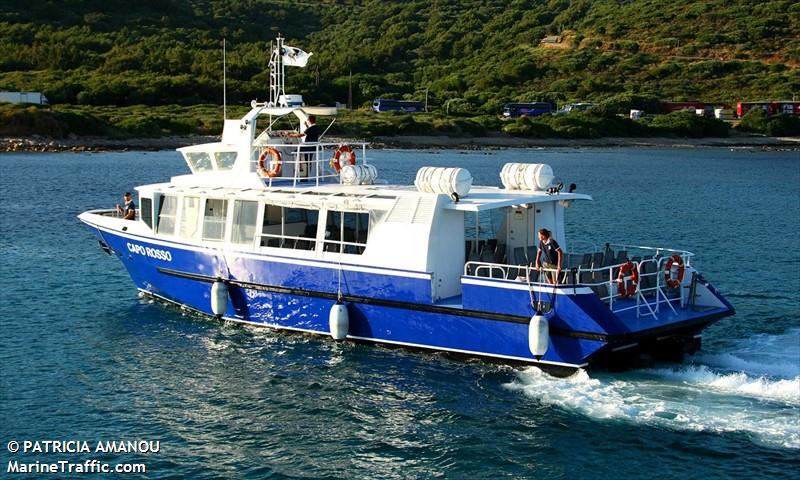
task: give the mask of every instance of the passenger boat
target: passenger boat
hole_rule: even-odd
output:
[[[269,101],[251,103],[251,110],[239,120],[225,120],[221,141],[178,149],[191,172],[162,183],[138,186],[138,217],[134,220],[121,219],[114,210],[92,210],[79,215],[107,253],[119,257],[141,294],[221,319],[293,331],[329,336],[336,340],[369,342],[535,365],[559,375],[590,366],[629,365],[643,354],[676,358],[699,347],[701,330],[717,320],[734,313],[734,309],[693,266],[694,254],[680,249],[604,243],[579,249],[565,237],[565,216],[571,204],[590,201],[592,197],[554,184],[553,170],[545,164],[506,164],[499,174],[503,187],[473,186],[470,172],[460,168],[421,167],[412,186],[381,183],[378,170],[369,163],[367,143],[316,142],[301,144],[287,132],[275,127],[277,119],[296,118],[302,127],[310,115],[335,115],[336,109],[287,104],[282,79],[285,47],[280,37],[272,53],[272,81]],[[555,284],[533,267],[539,228],[549,229],[566,254]],[[488,238],[480,223],[485,214],[502,218],[502,226]]]

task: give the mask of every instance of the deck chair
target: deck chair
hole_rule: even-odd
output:
[[[504,263],[506,254],[506,245],[502,244],[498,244],[496,249],[494,253],[493,263],[497,263],[500,264]]]

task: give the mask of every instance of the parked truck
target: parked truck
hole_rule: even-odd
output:
[[[48,105],[49,102],[45,95],[40,92],[16,92],[2,91],[0,94],[0,102],[17,103],[26,103],[44,105]]]

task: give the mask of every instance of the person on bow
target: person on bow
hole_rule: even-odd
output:
[[[131,192],[125,192],[123,197],[124,201],[124,205],[116,204],[116,208],[117,212],[121,215],[123,219],[130,220],[135,220],[136,216],[136,206],[133,200]]]

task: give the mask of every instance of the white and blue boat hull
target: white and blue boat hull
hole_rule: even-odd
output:
[[[445,302],[431,302],[431,276],[427,273],[347,265],[323,261],[221,250],[144,237],[95,225],[84,219],[105,249],[120,258],[138,289],[145,294],[213,316],[211,290],[215,280],[227,284],[228,300],[222,319],[329,336],[329,312],[340,296],[347,307],[349,322],[347,339],[417,348],[496,359],[500,361],[536,364],[552,371],[567,372],[606,360],[616,351],[647,345],[648,341],[676,336],[684,340],[695,338],[700,330],[717,319],[733,313],[733,308],[719,295],[721,307],[700,312],[685,310],[648,320],[620,318],[588,288],[579,286],[533,287],[535,299],[554,307],[548,315],[550,327],[548,349],[542,358],[536,359],[529,349],[528,324],[534,312],[530,285],[514,281],[462,276],[463,295]]]

